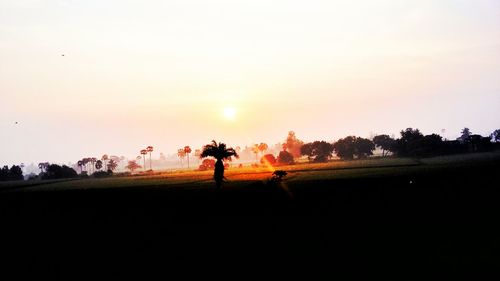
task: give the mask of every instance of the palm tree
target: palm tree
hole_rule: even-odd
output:
[[[101,170],[103,166],[103,162],[101,160],[97,160],[95,164],[95,168],[98,170]]]
[[[258,148],[262,155],[264,154],[264,150],[265,152],[268,148],[268,145],[265,143],[260,143],[258,147]]]
[[[265,143],[260,143],[259,145],[259,149],[261,152],[262,153],[268,149],[268,145]]]
[[[79,160],[77,163],[77,164],[80,168],[81,171],[79,172],[82,173],[83,171],[83,165],[84,165],[82,160]]]
[[[109,170],[113,171],[117,168],[118,164],[117,161],[116,161],[112,159],[110,159],[110,160],[107,167],[109,172]]]
[[[258,163],[258,156],[259,150],[260,152],[259,146],[258,144],[254,144],[252,148],[252,152],[255,153],[256,159],[256,163]]]
[[[204,145],[200,158],[210,157],[209,156],[216,158],[214,173],[214,178],[217,188],[220,189],[224,180],[224,167],[223,160],[227,159],[231,160],[233,156],[237,158],[239,157],[235,150],[232,148],[226,148],[226,144],[219,142],[218,144],[214,139],[211,144]]]
[[[140,154],[143,155],[144,165],[144,170],[146,169],[146,165],[145,162],[146,158],[145,155],[146,155],[148,151],[145,149],[144,149],[140,151]]]
[[[152,170],[151,158],[151,154],[153,151],[153,146],[148,146],[146,149],[147,152],[149,152],[150,159],[149,163],[150,161],[150,170]]]
[[[185,146],[184,149],[184,151],[187,156],[187,166],[189,170],[189,155],[192,151],[190,147],[191,146]]]
[[[89,161],[89,158],[84,158],[83,157],[82,162],[85,168],[87,173],[89,173],[88,165]]]
[[[92,172],[93,174],[95,171],[95,163],[97,162],[97,158],[93,157],[89,159],[91,160],[90,161]]]
[[[101,158],[101,159],[104,163],[104,167],[107,167],[107,161],[109,158],[110,157],[106,154],[104,154]]]
[[[182,149],[178,149],[178,156],[180,159],[181,165],[182,167],[182,161],[186,155],[186,154],[185,150],[181,148]]]
[[[201,149],[195,149],[195,156],[198,160],[198,165],[199,163],[199,159],[201,155]]]
[[[41,162],[43,163],[39,163],[38,166],[40,168],[41,172],[42,173],[47,170],[47,168],[51,165],[47,162]]]

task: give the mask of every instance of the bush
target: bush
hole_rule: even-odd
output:
[[[113,172],[110,170],[106,171],[108,172],[102,171],[98,171],[93,174],[93,177],[96,178],[102,178],[109,177],[113,175]]]
[[[275,165],[277,161],[274,155],[272,154],[266,154],[261,158],[260,163],[264,165],[269,165],[273,166]]]
[[[31,180],[37,180],[41,178],[36,174],[34,173],[31,173],[27,175],[27,180],[33,181]]]
[[[201,171],[212,170],[215,168],[215,160],[211,159],[204,159],[198,169],[199,170]]]

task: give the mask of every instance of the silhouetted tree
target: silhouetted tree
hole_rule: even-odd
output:
[[[301,156],[301,152],[300,149],[303,144],[303,142],[296,137],[295,132],[291,131],[290,131],[284,144],[283,145],[283,150],[287,151],[292,154],[293,158],[297,158]]]
[[[153,151],[153,146],[148,146],[146,149],[146,150],[149,154],[150,158],[149,163],[150,161],[150,170],[152,170],[152,163],[151,154]]]
[[[329,159],[331,158],[334,149],[332,144],[329,143],[324,141],[316,141],[314,142],[305,144],[301,146],[301,154],[307,156],[309,160],[309,161],[320,162],[325,162]]]
[[[214,172],[214,178],[217,188],[221,188],[222,184],[224,180],[224,168],[223,159],[231,159],[233,156],[237,158],[239,157],[235,150],[232,148],[226,148],[226,144],[219,142],[218,144],[214,139],[211,144],[204,145],[200,158],[210,157],[214,157],[216,160]]]
[[[268,148],[268,145],[266,143],[262,143],[262,141],[258,146],[259,151],[263,154]]]
[[[349,136],[344,138],[340,139],[333,144],[333,146],[334,150],[338,157],[345,160],[350,160],[354,158],[355,151],[355,147],[356,137],[354,136]]]
[[[83,158],[82,161],[84,166],[87,173],[88,175],[89,171],[88,164],[90,162],[90,158]]]
[[[23,174],[22,168],[20,166],[14,165],[9,169],[8,166],[3,166],[0,170],[0,181],[15,181],[22,180],[24,179]]]
[[[466,140],[464,144],[468,146],[468,150],[471,152],[482,152],[487,151],[493,148],[490,137],[482,137],[481,135],[473,134],[475,135],[470,135]]]
[[[79,160],[77,163],[77,164],[80,169],[80,173],[83,173],[83,168],[84,164],[83,160]]]
[[[45,172],[47,168],[48,168],[50,164],[47,162],[41,162],[43,163],[39,163],[38,166],[41,171],[41,173]]]
[[[189,170],[189,155],[192,151],[190,147],[191,146],[185,146],[184,149],[185,154],[187,157],[187,166]]]
[[[408,128],[400,132],[402,138],[396,139],[395,150],[399,156],[406,156],[415,157],[421,155],[422,142],[424,138],[423,134],[417,129]]]
[[[394,150],[395,140],[388,135],[378,135],[373,138],[373,140],[374,144],[381,149],[382,149],[382,156],[386,156],[388,152]]]
[[[375,147],[374,143],[369,139],[358,137],[357,137],[355,141],[355,154],[358,158],[359,159],[363,159],[371,155],[373,155],[373,151]]]
[[[301,151],[301,155],[306,156],[307,156],[308,160],[311,161],[312,161],[313,153],[313,148],[312,143],[307,143],[303,145],[302,144]]]
[[[142,167],[134,160],[130,160],[132,161],[128,161],[128,165],[125,168],[131,171],[132,172],[133,172],[137,169],[139,169]]]
[[[101,170],[103,166],[103,162],[101,160],[97,160],[95,164],[95,168],[98,170]]]
[[[461,132],[461,136],[458,138],[456,139],[462,143],[466,143],[470,138],[470,137],[472,134],[469,128],[465,127]]]
[[[498,129],[494,131],[491,135],[491,139],[495,142],[500,142],[500,129]]]
[[[97,158],[93,157],[91,157],[89,163],[90,161],[90,165],[93,173],[94,171],[95,173],[94,167],[95,169],[95,165],[97,161]]]
[[[23,180],[24,179],[23,174],[23,172],[21,167],[16,165],[14,165],[10,168],[9,173],[9,179],[15,181],[19,180]]]
[[[105,167],[107,167],[107,161],[109,160],[109,156],[106,154],[105,154],[101,157],[101,161],[103,161],[104,168]]]
[[[117,168],[118,164],[114,159],[110,159],[108,164],[107,166],[107,170],[112,172]]]
[[[254,144],[252,147],[252,151],[255,155],[255,160],[257,164],[258,161],[259,146],[258,144]]]
[[[73,178],[78,176],[75,170],[65,165],[61,166],[60,166],[56,164],[50,164],[45,173],[42,175],[42,179],[58,179],[69,178]]]
[[[145,164],[146,156],[144,156],[148,153],[146,149],[142,149],[141,151],[140,149],[140,155],[141,153],[144,163],[144,171],[146,168],[146,162]]]
[[[0,170],[0,180],[5,181],[7,181],[9,177],[9,170],[8,166],[4,165],[6,166],[3,166]]]
[[[280,152],[277,158],[277,163],[280,164],[294,164],[294,159],[293,155],[289,152],[285,150],[284,150]]]
[[[181,149],[178,149],[178,153],[177,154],[180,160],[181,164],[182,167],[183,164],[183,160],[186,156],[186,153],[184,149],[183,148],[179,148]]]
[[[442,137],[436,134],[430,134],[432,135],[427,135],[423,137],[420,141],[418,141],[419,148],[417,150],[414,154],[415,155],[421,157],[438,155],[443,154],[443,142]]]

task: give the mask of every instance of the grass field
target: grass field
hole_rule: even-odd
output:
[[[419,160],[394,158],[355,161],[335,161],[319,164],[302,164],[280,167],[290,173],[281,184],[268,183],[272,168],[237,168],[226,170],[227,182],[221,192],[214,188],[211,172],[185,171],[161,172],[151,176],[139,176],[54,182],[35,182],[22,186],[11,186],[4,182],[0,196],[0,216],[2,227],[3,255],[15,262],[8,266],[23,277],[44,275],[57,276],[65,280],[80,277],[87,280],[98,276],[113,279],[132,276],[142,279],[159,274],[167,279],[175,271],[189,276],[194,274],[224,276],[236,279],[250,276],[254,278],[273,277],[279,279],[291,276],[310,280],[335,278],[354,279],[367,274],[372,279],[403,280],[480,278],[481,274],[498,271],[500,263],[500,191],[497,186],[500,178],[500,152],[428,158]]]
[[[287,184],[293,186],[297,183],[319,180],[330,180],[346,178],[380,177],[418,173],[428,170],[448,169],[488,161],[499,161],[500,153],[480,153],[478,154],[471,154],[437,157],[418,160],[407,158],[380,158],[361,160],[345,161],[337,160],[326,163],[303,163],[292,165],[276,167],[262,167],[256,168],[248,167],[227,169],[225,175],[228,181],[225,185],[225,189],[231,189],[248,186],[249,184],[264,183],[271,177],[273,171],[277,169],[284,170],[289,173],[286,179]],[[125,188],[157,188],[180,189],[196,189],[213,188],[212,171],[179,170],[177,171],[156,172],[152,175],[143,175],[94,179],[61,180],[43,181],[27,181],[0,183],[0,189],[19,191],[46,191],[92,189]]]

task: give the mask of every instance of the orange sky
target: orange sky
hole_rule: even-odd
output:
[[[454,138],[465,125],[474,133],[487,134],[500,126],[500,3],[496,1],[398,1],[265,1],[261,0],[245,1],[96,1],[0,0],[0,157],[2,163],[75,161],[82,157],[107,153],[134,157],[143,146],[154,145],[158,152],[175,153],[178,147],[186,145],[198,147],[214,138],[234,146],[259,142],[276,143],[283,140],[289,130],[294,130],[303,141],[332,140],[352,134],[368,137],[374,133],[396,134],[405,127],[418,127],[425,133],[440,133],[445,128],[444,137]],[[235,108],[234,121],[223,117],[224,108]]]

